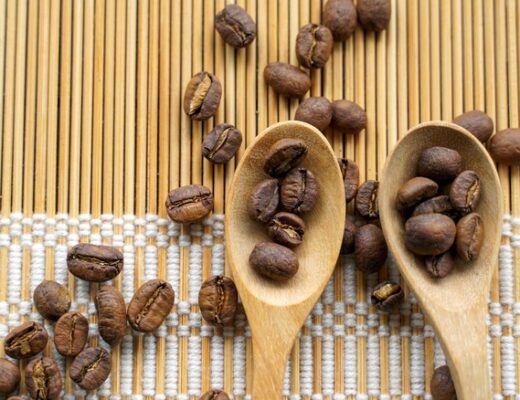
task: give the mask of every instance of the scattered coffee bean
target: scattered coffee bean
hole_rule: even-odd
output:
[[[220,390],[210,390],[202,395],[199,399],[200,400],[229,400],[229,396],[224,392]]]
[[[168,282],[159,279],[155,279],[146,282],[137,290],[128,306],[127,315],[128,321],[135,330],[143,332],[153,332],[160,326],[173,307],[175,294],[173,289]]]
[[[235,4],[229,4],[215,16],[215,27],[224,41],[235,48],[243,48],[250,44],[256,38],[256,24],[249,14],[241,7]]]
[[[309,123],[321,131],[323,131],[330,125],[332,117],[332,106],[329,100],[324,97],[309,97],[300,103],[296,111],[294,119],[297,120]]]
[[[98,317],[98,328],[100,335],[109,345],[114,346],[120,343],[126,332],[126,308],[124,299],[122,295],[115,287],[106,285],[98,290],[95,301]]]
[[[211,277],[202,284],[198,298],[200,310],[203,318],[209,323],[220,327],[232,325],[235,317],[238,301],[238,295],[236,287],[232,279],[226,276],[219,275]]]
[[[301,244],[303,240],[303,236],[305,231],[305,223],[300,217],[294,214],[286,212],[279,212],[269,221],[268,232],[269,236],[276,242],[282,245],[293,248]]]
[[[458,175],[453,182],[450,189],[450,200],[454,208],[461,213],[465,215],[474,211],[480,199],[481,189],[480,179],[477,173],[470,170],[466,170]]]
[[[479,255],[484,236],[484,227],[482,219],[478,213],[473,212],[461,218],[457,225],[457,230],[456,241],[455,243],[458,257],[467,262],[475,260]]]
[[[20,380],[20,374],[18,366],[4,359],[0,359],[0,394],[6,395],[14,391],[18,385]]]
[[[425,264],[426,268],[430,275],[434,278],[443,278],[447,276],[451,272],[455,265],[455,260],[450,251],[439,255],[433,256],[429,256],[425,258]]]
[[[379,32],[385,30],[388,26],[391,16],[391,4],[390,0],[357,0],[356,6],[359,22],[365,31],[372,31]]]
[[[212,74],[207,72],[199,72],[192,77],[187,86],[184,95],[183,106],[184,112],[194,120],[206,120],[214,115],[219,105],[222,92],[220,81]]]
[[[356,195],[358,189],[359,181],[359,169],[356,163],[349,159],[343,158],[339,158],[338,160],[341,172],[343,177],[346,202],[348,203],[354,199]]]
[[[355,236],[358,228],[355,224],[348,219],[346,219],[345,222],[344,233],[342,241],[341,249],[340,253],[346,255],[354,252],[355,248]]]
[[[274,62],[266,66],[264,70],[264,77],[266,81],[273,89],[277,93],[286,97],[301,98],[311,88],[311,79],[304,71],[292,65],[278,62]]]
[[[264,171],[268,174],[274,177],[279,177],[285,174],[298,165],[304,160],[308,152],[308,146],[301,139],[285,138],[286,139],[281,139],[274,143],[269,150],[266,156],[266,160],[264,164]]]
[[[282,179],[280,186],[280,201],[286,211],[298,214],[307,213],[313,209],[319,196],[319,187],[317,181],[312,172],[304,168],[294,168]]]
[[[220,164],[227,162],[234,156],[240,147],[242,142],[242,133],[231,124],[217,124],[206,137],[202,145],[202,151],[204,156],[213,163]]]
[[[299,32],[296,39],[296,52],[299,63],[306,68],[322,68],[328,60],[331,54],[333,45],[333,37],[331,31],[325,26],[311,23],[302,27]]]
[[[57,322],[54,329],[54,341],[57,351],[64,356],[73,357],[79,354],[85,346],[88,338],[89,324],[87,318],[78,312],[68,312],[61,317]]]
[[[173,190],[169,192],[166,202],[166,206],[169,217],[175,222],[182,223],[192,223],[200,221],[210,213],[213,207],[213,196],[211,192],[207,187],[200,185],[186,185]]]
[[[375,225],[371,224],[367,224],[357,229],[355,236],[355,247],[354,258],[356,267],[361,271],[367,273],[372,273],[376,272],[382,268],[386,261],[388,253],[387,245],[383,233],[381,229]]]
[[[4,343],[4,349],[6,354],[12,358],[21,359],[31,358],[41,352],[46,346],[48,339],[48,335],[46,329],[39,323],[32,321],[28,321],[12,329],[5,338]]]
[[[404,297],[404,293],[400,285],[391,281],[384,281],[375,286],[371,294],[371,303],[378,309],[383,311],[387,311],[391,309],[393,305],[400,303]]]
[[[433,400],[456,400],[457,397],[454,384],[452,380],[449,368],[447,365],[445,365],[435,369],[431,381],[430,390]]]
[[[259,182],[252,190],[248,202],[248,213],[251,218],[262,223],[268,223],[269,221],[275,214],[279,204],[279,184],[277,179],[269,179]]]
[[[58,365],[52,358],[44,357],[39,357],[30,361],[25,368],[25,382],[28,390],[32,398],[38,400],[56,400],[60,398],[63,384],[61,374]]]
[[[299,267],[298,259],[293,251],[283,246],[274,243],[264,242],[256,245],[249,258],[250,264],[255,271],[265,277],[277,281],[286,281],[295,275]]]
[[[69,292],[64,286],[54,281],[44,280],[36,288],[33,295],[33,299],[35,306],[40,314],[45,318],[52,321],[56,321],[69,310],[71,303]]]
[[[356,202],[355,204],[356,210],[362,217],[371,219],[379,217],[379,212],[377,195],[379,184],[379,182],[374,180],[368,180],[359,187],[356,196]]]
[[[452,219],[442,214],[421,214],[407,220],[405,226],[405,245],[409,250],[418,255],[438,255],[448,251],[454,242],[456,233],[456,226]]]
[[[428,178],[420,177],[414,177],[403,184],[400,188],[397,195],[397,208],[400,210],[404,210],[414,206],[426,199],[428,199],[436,195],[439,187],[437,183]]]
[[[516,166],[520,164],[520,129],[516,128],[517,129],[506,129],[499,132],[495,135],[491,137],[488,148],[491,155],[496,162],[506,165]]]
[[[452,122],[464,128],[474,135],[478,140],[484,143],[487,141],[493,132],[494,128],[494,124],[492,119],[488,115],[481,111],[477,110],[473,110],[464,113],[455,118]]]
[[[462,159],[459,153],[455,150],[444,147],[437,146],[423,150],[418,160],[417,169],[418,175],[423,176],[438,181],[446,181],[454,178],[462,171]]]
[[[323,11],[323,22],[331,31],[335,41],[343,41],[352,35],[356,28],[357,24],[357,12],[352,0],[328,0],[325,5]]]
[[[111,370],[111,357],[109,352],[100,347],[92,347],[84,350],[74,359],[70,367],[70,377],[77,385],[86,390],[94,390],[100,387],[105,382],[109,375]]]
[[[348,134],[357,134],[367,127],[367,116],[365,110],[355,103],[348,100],[337,100],[332,102],[333,115],[332,116],[332,125],[344,132]]]
[[[448,195],[440,195],[424,201],[416,206],[412,214],[414,216],[422,214],[437,213],[446,215],[453,219],[457,219],[457,212],[453,208]]]
[[[81,243],[70,249],[67,258],[67,263],[69,271],[75,276],[83,280],[93,282],[104,282],[114,278],[120,273],[123,268],[123,253],[114,247],[110,246]]]

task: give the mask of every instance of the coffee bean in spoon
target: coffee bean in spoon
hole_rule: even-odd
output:
[[[373,224],[368,224],[358,228],[354,238],[354,245],[355,249],[354,253],[354,257],[356,268],[365,273],[373,273],[378,271],[382,268],[386,261],[388,253],[387,245],[382,230],[377,226]]]
[[[280,244],[291,248],[296,247],[302,243],[305,230],[305,223],[298,215],[286,212],[279,212],[270,220],[268,227],[268,234],[274,241]]]
[[[378,200],[377,195],[379,186],[379,182],[375,180],[366,180],[358,189],[356,196],[355,208],[359,215],[365,218],[372,219],[379,217],[379,213]]]
[[[186,88],[183,101],[183,108],[185,113],[193,120],[206,120],[214,115],[219,105],[222,92],[220,81],[213,74],[203,71],[194,75],[189,82]]]
[[[343,178],[344,182],[345,197],[347,204],[355,198],[358,189],[359,181],[359,169],[356,163],[350,159],[342,158],[338,158],[338,161]]]
[[[277,211],[280,197],[279,190],[279,183],[277,179],[268,179],[260,182],[253,188],[249,196],[247,207],[248,213],[251,219],[255,220],[262,223],[268,223]]]
[[[303,140],[292,138],[285,138],[277,141],[271,146],[266,155],[264,166],[264,171],[269,175],[276,177],[280,177],[284,175],[292,169],[300,164],[306,157],[309,149]]]
[[[231,124],[217,124],[211,131],[204,140],[202,146],[202,152],[204,157],[216,164],[221,164],[230,160],[236,153],[240,147],[242,142],[242,133]]]
[[[398,191],[397,198],[397,208],[400,210],[404,210],[414,206],[424,200],[432,197],[436,195],[439,187],[437,183],[428,178],[420,177],[414,177],[403,184]]]
[[[431,256],[427,256],[425,259],[425,265],[426,269],[430,275],[434,278],[443,278],[447,276],[453,269],[455,265],[455,260],[453,256],[450,251],[448,251],[439,255]]]
[[[297,120],[309,123],[318,129],[323,132],[330,125],[332,117],[332,106],[329,100],[324,97],[309,97],[301,102],[296,110],[294,119]]]
[[[236,48],[242,48],[247,46],[255,39],[257,29],[256,24],[249,14],[241,7],[235,4],[227,4],[215,17],[215,28],[226,43]]]
[[[358,19],[356,9],[352,0],[328,0],[324,6],[322,19],[325,26],[329,28],[333,35],[335,41],[343,41],[352,35],[356,28]]]
[[[287,173],[280,183],[280,201],[284,209],[292,213],[301,214],[311,211],[314,207],[317,201],[319,194],[319,185],[313,173],[305,168],[296,168]]]
[[[234,281],[229,277],[221,275],[216,275],[204,281],[199,292],[198,301],[202,316],[207,322],[219,327],[227,326],[233,323],[237,309],[238,301],[238,293]]]
[[[483,112],[479,110],[473,110],[464,113],[456,117],[452,122],[464,128],[474,135],[478,140],[484,143],[489,139],[493,132],[494,128],[494,124],[492,119],[488,115]]]
[[[461,218],[457,224],[457,232],[455,245],[458,257],[462,259],[463,261],[468,262],[475,260],[478,256],[484,239],[484,227],[482,219],[478,213],[473,212]]]
[[[462,214],[465,215],[474,211],[479,202],[481,193],[481,187],[480,178],[476,172],[471,170],[466,170],[459,174],[451,184],[449,197],[454,208]]]
[[[417,172],[419,176],[426,177],[438,182],[449,181],[456,177],[462,170],[462,159],[459,153],[455,150],[440,146],[436,146],[425,149],[421,153],[417,165]]]
[[[175,222],[182,223],[192,223],[200,221],[210,213],[213,207],[213,196],[210,190],[205,186],[193,184],[195,185],[185,185],[171,191],[168,195],[166,202],[166,206],[169,217]]]
[[[442,214],[421,214],[407,220],[405,224],[405,245],[409,250],[418,255],[438,255],[448,251],[455,241],[456,227],[452,219]]]
[[[310,23],[302,27],[299,32],[296,39],[296,53],[299,63],[306,68],[322,68],[330,57],[333,45],[333,37],[331,31],[325,25],[314,24]]]
[[[299,268],[299,264],[297,256],[291,249],[275,243],[265,242],[256,245],[249,257],[249,262],[252,268],[259,274],[266,278],[276,281],[286,281],[293,277],[297,272]]]

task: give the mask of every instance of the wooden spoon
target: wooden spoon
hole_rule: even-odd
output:
[[[380,182],[379,195],[380,218],[387,242],[404,278],[413,291],[421,306],[433,325],[445,351],[459,400],[488,400],[492,398],[489,380],[487,349],[487,328],[485,322],[487,311],[487,300],[491,278],[495,270],[501,237],[502,205],[502,193],[498,176],[493,162],[482,144],[466,130],[454,124],[443,122],[428,122],[413,128],[397,145],[387,160]],[[422,150],[434,146],[442,146],[457,150],[462,156],[464,169],[472,169],[480,175],[482,192],[477,211],[483,219],[485,235],[482,248],[478,259],[468,264],[458,261],[454,271],[444,279],[434,280],[426,272],[421,258],[413,255],[404,245],[404,218],[396,208],[396,194],[401,185],[415,175],[417,160]]]
[[[252,393],[254,400],[271,400],[281,398],[285,366],[291,349],[299,331],[332,274],[339,254],[345,217],[345,203],[343,181],[336,157],[322,133],[310,125],[302,122],[290,121],[273,125],[264,131],[245,152],[235,173],[228,195],[225,219],[226,228],[225,233],[227,260],[231,268],[252,332],[254,368]],[[298,273],[288,281],[284,283],[270,281],[258,275],[251,269],[248,258],[256,243],[269,241],[265,227],[249,218],[246,207],[250,192],[254,185],[268,177],[263,171],[265,156],[271,145],[280,138],[301,138],[309,147],[308,155],[301,165],[314,173],[319,184],[320,194],[315,208],[303,217],[307,227],[302,244],[295,249],[300,265]]]

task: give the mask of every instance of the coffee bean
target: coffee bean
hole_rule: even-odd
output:
[[[418,255],[438,255],[444,253],[451,247],[455,240],[456,228],[455,224],[452,219],[444,215],[443,214],[422,214],[411,218],[406,221],[405,228],[405,245],[409,250]]]
[[[324,131],[330,125],[332,117],[332,106],[329,100],[324,97],[309,97],[300,103],[296,111],[294,119],[297,120],[309,123],[321,131]]]
[[[457,219],[457,212],[454,210],[448,195],[440,195],[424,201],[416,206],[412,214],[414,216],[422,214],[437,213],[446,215],[453,219]]]
[[[80,353],[86,345],[88,337],[89,325],[87,318],[78,312],[69,312],[60,317],[56,324],[54,331],[54,341],[57,351],[62,355],[72,357]]]
[[[346,255],[354,252],[355,246],[355,236],[358,228],[355,224],[348,219],[345,220],[344,233],[340,253]]]
[[[0,394],[6,395],[14,391],[18,385],[20,380],[20,373],[18,367],[14,364],[4,359],[0,359]]]
[[[187,86],[184,95],[183,106],[184,112],[194,120],[206,120],[214,115],[219,105],[222,92],[220,81],[212,74],[204,71],[196,74],[192,77]]]
[[[352,35],[356,28],[357,24],[357,12],[352,0],[328,0],[325,5],[323,11],[323,22],[331,31],[335,41],[343,41]]]
[[[343,177],[346,202],[348,203],[354,199],[356,195],[358,189],[359,181],[359,169],[356,163],[349,159],[343,158],[339,158],[338,160],[341,172]]]
[[[71,301],[67,288],[55,281],[43,280],[36,288],[33,295],[33,299],[35,306],[40,314],[45,318],[52,321],[56,321],[58,319],[70,309]]]
[[[207,187],[200,185],[185,185],[171,191],[168,195],[166,202],[166,206],[169,217],[175,222],[182,223],[192,223],[200,221],[210,213],[213,207],[213,196],[211,192]]]
[[[297,67],[286,63],[274,62],[266,66],[264,70],[264,79],[273,89],[277,93],[286,97],[301,98],[308,92],[311,86],[311,81],[309,75]]]
[[[369,31],[379,32],[387,29],[391,16],[391,4],[390,0],[358,0],[356,6],[359,22],[363,29]]]
[[[333,37],[331,31],[325,26],[311,23],[302,27],[299,32],[296,39],[296,52],[299,63],[306,68],[322,68],[328,60],[331,54],[333,45]]]
[[[242,142],[242,133],[231,124],[217,124],[211,131],[205,139],[202,145],[202,150],[204,157],[205,157],[212,162],[218,164],[224,163],[230,160],[236,153],[240,147]]]
[[[100,335],[109,345],[114,346],[120,343],[126,332],[126,307],[124,299],[121,293],[114,286],[102,286],[98,291],[95,301],[98,317],[98,328]]]
[[[391,281],[384,281],[375,286],[371,294],[371,303],[378,309],[384,311],[389,311],[395,304],[399,304],[404,297],[404,293],[400,285]]]
[[[248,202],[248,213],[251,218],[262,223],[267,223],[275,214],[279,204],[279,184],[277,179],[268,179],[258,183],[252,190]]]
[[[456,241],[455,243],[458,257],[467,262],[475,260],[479,255],[484,237],[484,227],[482,219],[478,213],[471,213],[461,218],[457,225],[457,230]]]
[[[456,117],[452,122],[464,128],[474,135],[480,141],[484,143],[488,140],[492,133],[494,129],[494,124],[492,119],[488,115],[481,111],[477,110],[473,110],[464,113]]]
[[[453,182],[450,189],[450,201],[455,209],[464,215],[474,211],[480,199],[481,190],[480,179],[477,173],[470,170],[466,170],[458,175]]]
[[[48,340],[48,335],[46,329],[39,323],[32,321],[28,321],[12,329],[5,338],[4,343],[4,349],[6,354],[12,358],[21,359],[30,358],[44,350]]]
[[[379,182],[374,180],[368,180],[359,187],[356,196],[356,202],[355,204],[356,210],[362,217],[371,219],[379,217],[379,212],[377,194],[378,192]]]
[[[285,210],[296,214],[307,213],[313,209],[319,195],[319,187],[317,181],[312,172],[304,168],[294,168],[282,179],[280,186],[280,200]]]
[[[274,177],[279,177],[285,174],[298,165],[306,158],[308,151],[308,146],[300,139],[287,138],[279,140],[272,145],[267,153],[264,165],[264,171],[268,174]]]
[[[128,321],[135,330],[143,332],[153,332],[160,326],[173,307],[175,294],[173,289],[168,282],[159,279],[155,279],[146,282],[140,287],[134,295],[128,307],[127,314]]]
[[[235,4],[227,4],[215,17],[215,27],[224,41],[235,48],[243,48],[250,44],[256,38],[256,24],[249,14],[241,7]]]
[[[229,400],[229,396],[224,392],[220,390],[210,390],[202,395],[199,399],[200,400]]]
[[[30,361],[25,368],[25,382],[28,390],[32,398],[38,400],[52,400],[60,398],[63,385],[61,374],[57,363],[52,358],[44,357],[39,357]]]
[[[74,359],[70,367],[70,377],[77,385],[86,390],[94,390],[100,387],[107,379],[111,371],[111,357],[109,352],[100,347],[92,347],[84,350]]]
[[[455,265],[455,260],[450,251],[434,256],[429,256],[425,258],[425,265],[428,272],[433,278],[443,278],[447,276],[451,272]]]
[[[268,232],[269,236],[276,242],[282,245],[293,248],[301,244],[303,240],[303,236],[305,231],[305,223],[300,217],[294,214],[286,212],[279,212],[269,221]]]
[[[404,210],[414,206],[424,200],[432,197],[436,195],[438,190],[438,184],[430,179],[422,177],[414,177],[403,184],[400,188],[397,194],[397,208],[400,210]]]
[[[123,268],[123,253],[114,247],[110,246],[81,243],[70,249],[67,258],[67,263],[69,271],[75,276],[83,280],[93,282],[104,282],[115,278],[120,273]]]
[[[516,166],[520,164],[520,129],[516,128],[517,129],[506,129],[499,132],[495,135],[491,137],[488,148],[491,155],[496,162],[506,165]]]
[[[423,150],[418,160],[417,169],[418,175],[426,177],[436,181],[446,181],[454,178],[462,171],[462,159],[459,153],[455,150],[444,147],[437,146]]]
[[[332,102],[333,115],[332,116],[332,125],[347,134],[357,134],[367,127],[367,116],[365,110],[355,103],[348,100],[337,100]]]
[[[372,273],[376,272],[382,268],[386,261],[388,253],[388,249],[382,230],[374,224],[368,224],[358,228],[354,238],[355,245],[354,258],[356,267],[361,271],[367,273]]]
[[[256,245],[249,258],[250,264],[255,271],[265,277],[277,281],[286,281],[295,275],[299,268],[298,260],[295,253],[291,250],[283,246],[274,243],[264,242]]]
[[[228,326],[233,324],[238,304],[238,295],[236,287],[232,279],[226,276],[218,275],[208,279],[203,283],[199,292],[198,300],[201,313],[203,318],[209,323],[219,327]]]
[[[456,400],[457,397],[454,384],[452,380],[449,368],[447,365],[445,365],[435,369],[431,381],[430,390],[433,400]]]

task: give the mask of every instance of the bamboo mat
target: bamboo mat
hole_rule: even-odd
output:
[[[258,22],[258,37],[248,49],[235,51],[214,34],[213,17],[225,4],[226,0],[0,0],[0,320],[0,339],[19,321],[39,317],[32,311],[31,291],[45,276],[67,284],[74,295],[73,307],[89,315],[93,345],[97,328],[90,287],[66,274],[66,247],[80,241],[121,245],[125,255],[125,271],[115,282],[128,301],[137,285],[155,276],[169,279],[177,291],[176,308],[155,336],[128,335],[119,348],[113,350],[113,374],[97,394],[102,397],[195,399],[209,387],[222,387],[237,399],[246,399],[251,387],[251,338],[242,315],[233,328],[215,331],[201,322],[197,306],[197,292],[203,279],[224,269],[222,222],[226,192],[237,161],[214,167],[201,156],[201,140],[216,122],[234,123],[245,135],[238,157],[265,126],[292,118],[299,101],[280,98],[263,83],[263,67],[270,61],[296,62],[294,42],[300,25],[320,21],[321,0],[236,0]],[[326,133],[336,153],[357,160],[362,178],[376,179],[388,152],[407,130],[421,121],[436,119],[450,120],[465,110],[483,109],[495,120],[498,129],[519,126],[520,1],[513,0],[392,0],[392,19],[388,30],[380,34],[358,32],[344,43],[336,43],[332,57],[322,71],[313,71],[311,95],[353,99],[368,110],[368,129],[355,137],[331,131]],[[427,399],[433,366],[444,363],[442,352],[411,295],[398,314],[378,314],[367,302],[367,290],[380,279],[399,276],[391,263],[378,277],[365,278],[347,257],[339,262],[334,276],[304,327],[291,356],[284,394],[291,399]],[[490,301],[490,365],[492,369],[494,399],[520,399],[520,275],[515,272],[520,263],[520,168],[499,168],[506,205],[500,267],[493,280]],[[185,228],[167,222],[164,203],[168,190],[194,181],[214,189],[216,214],[201,225]],[[223,84],[223,100],[215,118],[204,123],[192,123],[181,111],[183,89],[192,75],[201,70],[213,71]],[[66,378],[65,398],[85,396]],[[70,363],[59,359],[65,371]]]

